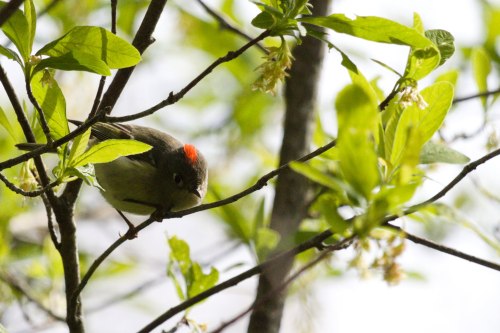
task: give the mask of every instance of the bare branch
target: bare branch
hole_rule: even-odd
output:
[[[458,103],[466,101],[473,99],[495,95],[500,93],[500,87],[494,90],[488,91],[487,91],[475,94],[469,96],[459,97],[454,99],[453,102],[454,103]]]
[[[316,247],[332,235],[332,231],[328,230],[289,250],[279,254],[261,264],[254,267],[240,274],[221,283],[210,289],[205,291],[170,309],[158,317],[139,331],[138,333],[142,333],[149,332],[177,314],[187,309],[193,305],[219,292],[236,285],[240,282],[260,273],[265,269],[272,266],[281,260],[292,257],[302,252]],[[333,245],[341,248],[349,244],[353,238],[351,237],[343,240]]]
[[[351,242],[339,242],[339,243],[326,247],[316,258],[305,265],[291,275],[278,286],[270,291],[265,295],[254,302],[252,305],[229,321],[223,324],[216,329],[210,332],[213,333],[219,333],[231,325],[235,323],[249,313],[262,305],[267,301],[272,298],[284,292],[290,284],[294,281],[301,275],[305,272],[311,269],[320,262],[328,258],[331,252],[343,249],[347,247]]]
[[[106,117],[106,121],[114,123],[117,122],[125,122],[138,119],[150,115],[167,106],[175,103],[185,96],[186,93],[188,92],[213,71],[217,67],[221,64],[228,62],[238,57],[248,49],[270,35],[270,31],[264,31],[260,35],[237,50],[228,52],[225,56],[221,57],[216,60],[194,79],[183,88],[183,89],[176,93],[171,92],[167,98],[149,109],[130,115],[118,117]]]
[[[403,232],[405,238],[417,244],[419,244],[447,254],[466,260],[479,265],[499,271],[500,271],[500,264],[495,263],[473,256],[452,248],[436,243],[424,238],[416,236],[407,232],[399,226],[394,225],[390,223],[386,223],[386,227],[387,226],[392,229]]]

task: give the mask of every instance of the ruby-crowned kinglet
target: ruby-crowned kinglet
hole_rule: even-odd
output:
[[[141,154],[120,157],[112,162],[94,165],[97,180],[103,190],[101,192],[104,197],[115,209],[140,215],[161,214],[171,211],[183,210],[200,204],[206,193],[208,177],[206,161],[200,152],[191,144],[183,144],[171,136],[158,130],[142,126],[125,124],[97,123],[92,126],[93,143],[109,139],[132,139],[143,142],[152,146],[150,150]],[[18,144],[17,147],[24,150],[31,150],[40,145],[36,144]],[[79,121],[70,120],[73,124],[80,125]]]
[[[141,154],[121,157],[109,163],[95,164],[95,172],[98,182],[104,190],[102,194],[111,205],[118,210],[141,215],[149,215],[155,212],[164,212],[182,210],[198,205],[206,194],[208,177],[206,161],[202,155],[193,145],[183,144],[171,136],[158,130],[142,126],[125,124],[97,123],[92,126],[92,135],[96,140],[101,141],[108,139],[132,139],[146,143],[152,146],[151,150]]]

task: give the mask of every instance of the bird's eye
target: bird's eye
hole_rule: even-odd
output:
[[[182,187],[184,183],[183,178],[180,174],[174,173],[173,178],[173,179],[175,183],[178,187]]]

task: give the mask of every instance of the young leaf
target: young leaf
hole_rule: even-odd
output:
[[[49,57],[40,61],[33,70],[33,74],[47,68],[51,68],[69,71],[86,71],[105,76],[111,75],[110,69],[106,63],[99,58],[91,54],[73,50],[60,56],[53,57]]]
[[[171,258],[177,262],[182,274],[182,275],[186,276],[188,273],[192,263],[190,256],[190,249],[188,244],[183,240],[175,236],[168,239],[168,243],[171,250],[171,255],[170,253]]]
[[[354,19],[350,19],[343,14],[333,14],[326,17],[306,17],[298,19],[301,22],[307,23],[331,29],[337,32],[346,34],[372,41],[393,44],[410,46],[417,49],[435,48],[432,42],[416,30],[388,19],[372,16],[359,16]]]
[[[187,294],[189,299],[208,289],[212,288],[217,282],[219,278],[219,274],[218,270],[213,267],[211,267],[210,273],[207,274],[203,273],[202,269],[198,263],[194,262],[192,266],[192,275],[193,279],[191,284],[189,286]]]
[[[91,129],[88,129],[88,130],[74,139],[71,148],[68,158],[68,164],[70,165],[74,164],[71,162],[73,161],[84,153],[87,148],[87,147],[91,132]]]
[[[437,162],[452,164],[464,164],[469,162],[471,160],[467,156],[447,146],[435,143],[432,141],[428,141],[423,147],[420,156],[420,163],[423,164],[439,163]]]
[[[490,73],[492,68],[491,64],[491,60],[489,56],[485,50],[481,48],[477,48],[472,51],[471,60],[474,77],[479,93],[484,92],[488,90],[488,84],[487,79]],[[487,104],[487,98],[488,97],[484,96],[480,98],[484,108],[486,108]]]
[[[5,128],[6,131],[8,132],[12,139],[16,140],[16,137],[14,129],[11,124],[4,110],[0,106],[0,125]]]
[[[29,36],[31,35],[29,25],[27,20],[25,16],[21,10],[15,10],[8,20],[2,25],[2,29],[5,34],[12,42],[16,47],[21,55],[22,59],[27,62],[31,53],[30,42]],[[0,5],[1,10],[6,4],[2,2]]]
[[[374,140],[378,126],[378,110],[371,97],[371,93],[366,91],[360,85],[352,84],[344,88],[338,95],[335,103],[339,127],[338,146],[337,144],[342,173],[349,184],[367,199],[369,199],[372,191],[379,182],[378,164]]]
[[[265,227],[261,227],[256,230],[255,243],[255,250],[258,258],[260,262],[263,262],[268,256],[271,251],[277,246],[280,239],[280,234],[276,231],[272,229]]]
[[[436,29],[434,30],[429,30],[425,32],[425,36],[433,42],[437,47],[440,53],[441,58],[438,66],[440,66],[446,62],[454,53],[455,49],[454,42],[454,38],[452,34],[445,30]]]
[[[22,60],[21,60],[16,52],[8,48],[1,45],[0,46],[0,54],[6,56],[8,59],[13,60],[20,64],[21,66],[23,65]]]
[[[291,169],[298,173],[299,173],[311,180],[332,190],[338,193],[343,193],[342,187],[336,179],[330,176],[308,164],[304,163],[296,162],[292,161],[290,164]]]
[[[124,40],[107,30],[103,28],[91,26],[79,26],[75,27],[62,37],[46,45],[36,53],[39,55],[47,55],[53,57],[60,57],[70,52],[75,51],[88,54],[101,60],[113,69],[130,67],[135,65],[142,59],[136,48]]]
[[[36,13],[34,5],[32,0],[25,0],[24,3],[24,15],[26,18],[28,34],[27,36],[28,38],[28,47],[29,55],[31,55],[34,40],[36,29]]]
[[[34,96],[43,111],[48,123],[53,139],[58,139],[69,133],[69,128],[66,116],[66,102],[63,94],[56,81],[52,77],[46,78],[42,72],[39,72],[33,76],[31,82],[31,88]]]
[[[143,153],[151,149],[151,146],[140,141],[123,139],[112,139],[103,141],[91,147],[84,153],[76,158],[70,165],[74,167],[81,166],[91,163],[95,164],[100,163],[105,163],[110,162],[120,157],[125,156]]]
[[[410,153],[418,159],[422,146],[431,138],[441,125],[451,105],[453,98],[453,88],[451,84],[447,82],[438,82],[422,90],[420,94],[428,105],[427,107],[423,108],[415,103],[407,107],[403,112],[398,122],[391,151],[390,163],[395,166],[400,164],[403,158],[404,154]]]

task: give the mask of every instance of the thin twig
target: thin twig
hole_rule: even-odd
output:
[[[117,12],[117,0],[112,0],[110,1],[111,9],[111,32],[114,34],[116,34],[117,30],[116,32]]]
[[[349,243],[344,241],[327,247],[313,260],[303,266],[293,274],[291,275],[278,286],[268,292],[265,296],[258,299],[250,306],[245,310],[230,320],[224,323],[210,333],[219,333],[245,316],[253,310],[259,307],[266,302],[272,298],[277,296],[286,290],[288,286],[305,272],[311,269],[316,265],[327,258],[328,258],[331,252],[343,249],[350,244]]]
[[[31,191],[26,191],[18,187],[11,182],[1,173],[0,174],[0,180],[3,181],[7,188],[16,193],[27,197],[36,197],[41,195],[48,191],[50,189],[60,184],[58,183],[60,182],[56,181],[52,182],[44,187],[43,188]]]
[[[211,203],[202,205],[188,209],[180,211],[168,213],[165,218],[178,218],[201,211],[211,209],[232,203],[266,186],[268,181],[276,176],[285,169],[289,168],[289,162],[263,176],[252,186],[228,198]],[[85,274],[82,279],[79,287],[76,291],[73,297],[77,297],[86,285],[93,274],[104,260],[117,248],[122,244],[129,239],[127,233],[119,238],[113,243],[94,261]],[[304,162],[317,156],[334,147],[337,142],[334,140],[328,144],[317,149],[309,154],[304,156],[296,161]],[[134,228],[133,231],[137,234],[146,227],[155,222],[155,218],[151,217]]]
[[[392,229],[403,232],[405,238],[417,244],[420,244],[438,251],[469,261],[494,270],[500,271],[500,264],[489,261],[476,257],[455,249],[436,243],[432,241],[409,233],[400,227],[392,224],[388,223],[385,225]]]
[[[46,138],[47,142],[52,142],[52,139],[50,133],[50,129],[47,120],[43,111],[43,110],[34,96],[30,85],[30,81],[28,76],[27,75],[25,79],[26,83],[26,89],[28,97],[38,114],[38,118],[43,132]]]
[[[309,249],[314,248],[332,235],[331,230],[327,230],[305,242],[285,252],[279,254],[256,266],[205,291],[171,308],[153,321],[141,329],[138,333],[142,333],[149,332],[160,325],[167,320],[197,303],[207,298],[239,283],[261,272],[268,267],[272,267],[275,263],[288,257],[292,257]],[[344,246],[351,242],[353,238],[351,237],[343,240],[336,244]]]
[[[498,94],[500,93],[500,87],[494,90],[488,91],[487,91],[475,94],[469,96],[459,97],[454,99],[453,102],[454,103],[458,103],[482,97],[485,97]]]
[[[41,197],[44,205],[46,209],[47,221],[49,233],[50,236],[55,248],[59,251],[61,247],[61,243],[58,239],[55,229],[54,221],[53,220],[52,209],[49,202],[45,195],[42,195]]]
[[[232,32],[242,37],[248,41],[250,41],[253,39],[251,36],[240,30],[231,24],[218,13],[207,5],[203,0],[196,0],[204,9],[204,10],[216,20],[222,28]],[[269,54],[268,50],[259,43],[255,44],[260,50],[266,54]]]
[[[224,63],[232,60],[238,57],[248,49],[256,44],[270,35],[270,31],[266,30],[257,37],[246,44],[237,50],[228,52],[226,55],[217,59],[195,78],[182,89],[176,93],[171,92],[168,97],[168,98],[148,109],[134,114],[118,117],[106,117],[106,121],[114,123],[117,122],[125,122],[138,119],[150,115],[163,108],[169,105],[171,105],[177,102],[203,79],[211,73],[215,68]]]
[[[46,307],[43,303],[34,297],[29,290],[29,286],[28,286],[17,277],[15,278],[6,272],[1,274],[0,275],[0,280],[4,281],[6,284],[12,288],[26,297],[26,298],[49,316],[54,319],[58,321],[65,322],[65,318],[53,312],[50,308]]]

